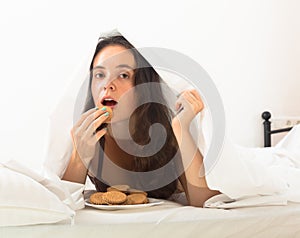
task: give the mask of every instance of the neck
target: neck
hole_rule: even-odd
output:
[[[104,149],[106,157],[108,158],[116,164],[121,167],[125,169],[132,170],[133,166],[134,156],[133,156],[130,154],[129,154],[121,148],[116,140],[108,134],[106,134],[105,137],[105,145]]]
[[[132,138],[130,134],[130,131],[132,131],[134,123],[128,123],[131,121],[128,119],[124,120],[115,122],[112,122],[107,125],[108,132],[107,135],[109,135],[111,137],[116,139],[117,140],[132,140]]]

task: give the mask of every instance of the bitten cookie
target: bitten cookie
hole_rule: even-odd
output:
[[[139,193],[135,194],[131,194],[127,196],[127,199],[126,204],[128,205],[143,204],[148,203],[148,200],[145,194]]]
[[[110,122],[113,116],[113,114],[112,109],[108,106],[107,105],[106,110],[109,114],[107,120],[106,118],[105,122]]]
[[[114,205],[123,204],[127,199],[127,195],[119,191],[109,191],[105,193],[102,196],[103,200],[110,204],[110,205]]]
[[[112,107],[106,106],[105,105],[106,109],[106,110],[109,114],[106,120],[104,121],[107,122],[111,121],[111,120],[113,116],[113,112],[111,108]],[[102,108],[104,105],[101,104],[101,102],[100,100],[97,104],[98,109],[99,108]]]

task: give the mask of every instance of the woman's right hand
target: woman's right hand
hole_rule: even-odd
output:
[[[71,131],[73,146],[81,160],[84,164],[88,165],[90,161],[94,158],[96,150],[96,146],[99,140],[104,136],[107,131],[106,128],[96,131],[107,119],[109,117],[109,113],[106,110],[106,106],[101,108],[93,108],[84,113],[79,120],[74,126]]]

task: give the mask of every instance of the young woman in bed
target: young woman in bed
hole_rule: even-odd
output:
[[[176,108],[181,110],[175,117],[168,108],[162,92],[160,76],[156,72],[130,43],[121,35],[100,38],[90,65],[90,79],[87,98],[84,111],[81,117],[71,130],[73,145],[73,150],[71,158],[62,179],[84,184],[88,175],[98,191],[105,191],[108,186],[119,184],[127,184],[132,187],[147,191],[149,197],[167,199],[180,190],[185,193],[189,205],[201,207],[207,199],[220,192],[208,189],[205,176],[199,178],[199,172],[202,167],[202,155],[197,148],[189,130],[190,123],[193,119],[203,108],[203,104],[199,95],[195,90],[185,91],[181,93],[176,102]],[[158,123],[166,129],[155,129],[150,126]],[[131,139],[126,140],[122,134],[129,130]],[[166,132],[166,137],[154,137],[161,132]],[[147,145],[152,143],[151,152],[146,150]],[[129,152],[125,150],[127,141],[127,148],[135,147]],[[147,103],[141,105],[137,103],[146,100]],[[151,87],[145,87],[146,83],[151,83]],[[109,116],[113,116],[111,122]],[[121,123],[127,120],[127,124]],[[163,146],[159,145],[163,141]],[[159,99],[159,103],[155,103]]]

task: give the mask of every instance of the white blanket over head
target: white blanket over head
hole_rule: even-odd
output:
[[[93,50],[90,50],[86,59],[82,64],[77,73],[72,80],[70,80],[69,86],[54,110],[51,115],[50,118],[47,146],[44,166],[49,169],[60,177],[62,177],[71,156],[72,148],[71,134],[70,133],[71,129],[78,119],[83,108],[87,93],[87,89],[89,84],[88,79],[89,65],[93,55]],[[205,153],[209,146],[211,134],[210,112],[208,108],[206,108],[193,120],[193,125],[199,133],[193,133],[193,135],[202,153]],[[156,69],[165,82],[174,93],[178,94],[185,90],[192,88],[191,84],[178,75],[160,69]],[[175,109],[175,102],[169,102],[167,95],[166,98],[171,109]],[[120,34],[114,30],[111,32],[102,34],[102,36],[114,34]],[[122,32],[122,33],[129,41],[135,43],[132,39]],[[201,127],[200,125],[200,121],[206,121]],[[95,40],[95,45],[90,48],[94,48],[97,42]]]
[[[293,201],[300,201],[298,194],[294,191],[300,191],[300,179],[300,145],[295,142],[296,140],[300,141],[300,127],[295,127],[283,141],[274,148],[247,148],[239,146],[233,143],[229,139],[225,141],[222,153],[213,169],[206,175],[207,182],[210,188],[218,190],[230,197],[236,199],[247,196],[266,195],[272,195],[280,193],[284,193],[289,195],[289,199]],[[74,108],[79,108],[83,106],[86,91],[87,93],[88,81],[86,78],[93,52],[91,49],[87,58],[77,76],[72,79],[69,87],[65,94],[50,117],[50,121],[48,145],[45,161],[45,167],[49,169],[61,178],[70,158],[72,150],[70,131],[74,123],[80,112],[80,109],[74,112]],[[206,107],[199,116],[195,119],[198,129],[197,143],[200,150],[205,157],[211,142],[212,126],[210,112],[209,108]],[[187,82],[179,78],[175,79],[172,75],[166,75],[158,70],[158,72],[169,86],[179,92],[181,92],[191,87]],[[120,32],[136,47],[143,47],[143,45],[134,41],[133,37],[127,36],[125,32]],[[95,40],[95,45],[90,47],[93,49],[97,43]]]

